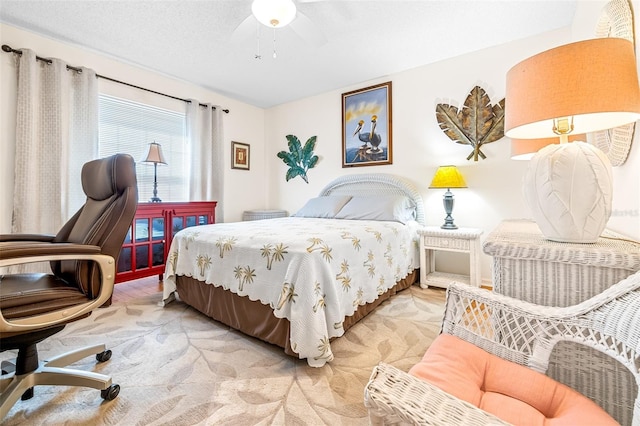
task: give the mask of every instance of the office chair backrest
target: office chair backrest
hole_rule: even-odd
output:
[[[83,189],[87,197],[85,204],[78,211],[63,227],[54,238],[54,242],[65,242],[101,246],[103,254],[109,255],[117,259],[121,248],[136,211],[138,196],[135,162],[129,154],[117,154],[106,158],[90,161],[83,166],[81,175]],[[98,268],[90,261],[58,261],[51,263],[53,273],[68,282],[77,284],[89,298],[97,297],[100,283]]]

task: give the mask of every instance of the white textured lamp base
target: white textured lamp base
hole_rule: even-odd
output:
[[[532,216],[547,239],[560,242],[585,243],[592,243],[596,241],[605,228],[611,213],[612,193],[612,175],[610,162],[604,153],[592,145],[582,142],[574,142],[561,144],[549,145],[538,152],[532,159],[525,175],[523,185],[524,197],[531,210]]]

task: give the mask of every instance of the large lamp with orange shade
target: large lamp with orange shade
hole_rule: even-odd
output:
[[[595,242],[604,230],[611,213],[612,189],[612,176],[610,161],[599,149],[585,142],[568,143],[570,134],[581,134],[615,127],[633,122],[640,118],[640,92],[633,43],[622,38],[599,38],[569,44],[545,51],[521,62],[507,72],[505,119],[505,134],[512,139],[532,139],[555,138],[560,143],[548,145],[534,155],[525,174],[523,192],[534,219],[547,239],[564,242],[589,243]]]

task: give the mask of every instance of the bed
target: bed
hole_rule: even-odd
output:
[[[212,318],[246,334],[282,347],[285,353],[306,360],[310,366],[319,367],[332,360],[331,340],[343,335],[345,331],[377,307],[380,303],[416,282],[419,267],[418,230],[425,222],[422,198],[411,183],[397,176],[386,174],[356,174],[335,179],[291,217],[232,223],[225,223],[186,228],[175,235],[170,248],[165,273],[163,299],[167,304],[177,296],[180,300]]]

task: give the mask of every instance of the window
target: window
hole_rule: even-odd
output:
[[[99,97],[99,156],[103,157],[119,153],[129,153],[136,162],[136,169],[140,202],[147,202],[153,195],[154,167],[153,163],[143,163],[147,156],[150,142],[159,142],[167,165],[157,164],[157,173],[158,197],[164,201],[187,201],[189,197],[189,149],[186,138],[186,116],[184,112],[180,113],[102,94]]]

